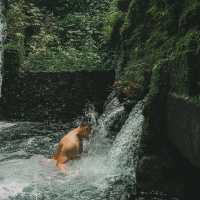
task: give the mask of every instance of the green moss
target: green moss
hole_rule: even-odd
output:
[[[149,95],[148,95],[150,99],[159,96],[166,95],[166,91],[168,92],[169,90],[169,75],[171,68],[171,63],[173,63],[173,60],[169,59],[159,61],[157,64],[156,63],[152,70],[152,74],[150,84]],[[163,92],[164,90],[165,92]]]
[[[195,85],[192,83],[197,84],[198,80],[196,80],[196,76],[199,76],[198,68],[200,61],[199,57],[200,41],[200,33],[197,31],[191,31],[179,38],[174,49],[174,59],[175,59],[172,70],[171,75],[171,91],[175,92],[179,94],[189,95],[193,95],[193,91],[196,90]]]
[[[113,31],[113,27],[117,24],[118,24],[119,20],[120,22],[122,18],[123,20],[124,15],[123,13],[117,10],[116,11],[112,11],[107,14],[105,18],[105,23],[103,28],[103,32],[104,36],[107,41],[111,40],[112,35]]]
[[[139,84],[148,86],[148,84],[141,84],[145,81],[144,74],[155,74],[153,67],[156,66],[164,60],[170,60],[170,76],[169,91],[192,96],[197,95],[200,90],[198,85],[200,81],[200,71],[198,66],[200,65],[200,57],[199,53],[200,47],[200,34],[198,22],[195,18],[198,19],[199,15],[199,2],[194,0],[195,1],[184,0],[184,2],[179,0],[175,1],[167,0],[148,0],[146,1],[132,0],[129,6],[128,12],[124,18],[124,22],[121,27],[120,32],[120,38],[121,44],[117,52],[116,62],[117,70],[117,76],[121,79],[134,80]]]
[[[179,39],[176,44],[176,52],[174,52],[178,55],[182,54],[182,53],[194,51],[193,52],[199,51],[198,50],[200,47],[200,32],[198,31],[190,31],[188,32],[181,37],[179,37]]]
[[[194,104],[200,106],[200,95],[197,95],[197,96],[190,98],[189,101]]]
[[[153,97],[159,94],[159,87],[161,79],[160,74],[161,67],[158,63],[157,65],[155,65],[152,71],[152,74],[150,86],[149,96],[152,97]]]

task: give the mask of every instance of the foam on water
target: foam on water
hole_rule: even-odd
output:
[[[15,123],[1,122],[0,123],[0,130],[4,130],[3,129],[11,127],[17,125]]]
[[[0,162],[0,171],[4,173],[0,173],[0,196],[2,200],[7,199],[11,196],[14,196],[24,191],[22,190],[30,184],[30,179],[33,183],[38,181],[37,177],[43,169],[44,171],[43,173],[47,171],[49,171],[40,165],[39,161],[40,159],[32,157],[31,159],[21,159],[23,158],[17,159],[8,159],[3,161],[5,162]],[[23,152],[16,152],[14,156],[18,156],[23,154]]]

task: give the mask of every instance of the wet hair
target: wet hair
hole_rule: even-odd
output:
[[[89,126],[90,128],[91,124],[89,121],[81,121],[80,123],[80,127]]]
[[[91,126],[91,124],[92,126],[91,121],[88,117],[85,117],[81,119],[80,126]]]
[[[86,122],[84,121],[81,121],[80,124],[81,127],[86,126],[90,125]]]

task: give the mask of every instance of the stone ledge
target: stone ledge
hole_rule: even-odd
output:
[[[91,102],[96,106],[97,110],[101,111],[105,100],[111,90],[115,75],[113,71],[96,71],[90,72],[82,71],[80,72],[68,72],[48,73],[44,72],[38,73],[19,73],[14,77],[5,74],[2,87],[1,112],[3,119],[12,120],[12,119],[19,120],[39,121],[50,120],[61,120],[66,121],[71,120],[81,114],[86,103]]]

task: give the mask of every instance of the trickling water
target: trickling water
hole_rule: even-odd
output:
[[[4,2],[0,1],[0,96],[1,98],[1,93],[2,79],[2,75],[1,71],[2,73],[3,58],[2,59],[3,55],[3,45],[4,35],[4,31],[5,25],[4,27],[5,23],[4,22],[3,11],[4,7],[3,9],[3,3]]]
[[[139,102],[130,114],[123,127],[114,140],[107,137],[108,133],[107,125],[108,121],[111,123],[112,119],[118,116],[122,106],[118,104],[113,107],[113,101],[112,106],[108,105],[105,113],[99,119],[95,126],[93,136],[91,137],[87,147],[88,153],[83,155],[81,159],[71,162],[67,176],[63,176],[47,158],[55,151],[56,144],[65,132],[69,130],[69,124],[63,125],[54,125],[48,126],[38,123],[27,123],[1,124],[0,135],[0,200],[6,200],[62,200],[127,200],[130,195],[134,190],[135,176],[135,166],[137,162],[137,153],[141,132],[143,120],[142,111],[143,103]]]

